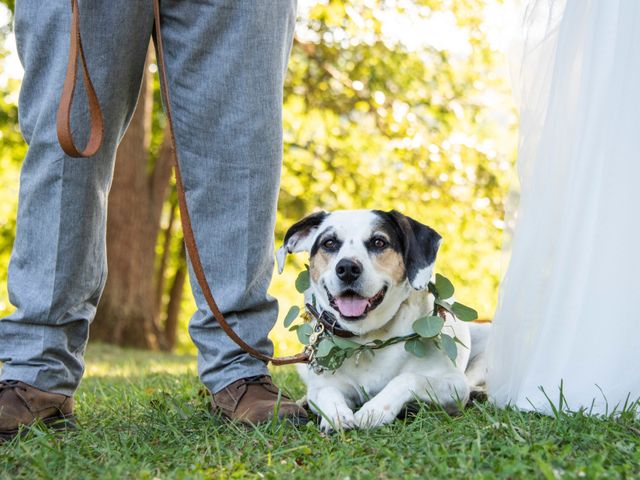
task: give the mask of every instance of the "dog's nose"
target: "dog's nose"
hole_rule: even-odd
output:
[[[362,272],[362,267],[358,262],[348,259],[341,259],[336,266],[336,273],[339,279],[346,283],[351,283],[358,279]]]

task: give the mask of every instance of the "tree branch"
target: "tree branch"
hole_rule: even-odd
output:
[[[179,265],[176,271],[170,291],[170,296],[167,308],[167,314],[164,329],[164,338],[166,341],[166,347],[168,351],[172,350],[175,346],[177,338],[177,329],[181,303],[187,272],[187,266],[185,256],[185,247],[183,241],[179,259]]]
[[[154,220],[159,220],[166,195],[172,171],[173,164],[175,156],[170,140],[169,127],[165,128],[163,143],[162,142],[155,167],[152,172],[149,180],[150,208],[150,217]]]
[[[156,290],[155,299],[154,318],[158,318],[162,303],[162,297],[164,289],[164,282],[169,255],[173,228],[175,223],[177,207],[177,199],[174,199],[170,205],[170,210],[168,226],[163,231],[164,236],[160,262],[159,266],[156,272]]]

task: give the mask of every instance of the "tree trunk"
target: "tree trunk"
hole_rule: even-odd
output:
[[[171,150],[164,143],[152,174],[147,171],[151,129],[152,97],[152,82],[147,68],[138,104],[128,129],[118,148],[113,183],[110,193],[107,226],[108,280],[91,331],[91,339],[120,345],[151,349],[157,349],[164,341],[159,336],[154,316],[157,312],[154,276],[157,238],[161,215],[171,171]]]
[[[180,308],[184,290],[185,283],[187,276],[187,266],[185,256],[184,243],[180,255],[179,265],[174,277],[169,296],[169,300],[167,306],[167,314],[164,329],[164,336],[165,342],[164,349],[171,351],[175,346],[177,339],[177,331]]]

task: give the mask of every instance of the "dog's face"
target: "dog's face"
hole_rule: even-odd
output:
[[[287,253],[310,251],[310,273],[313,292],[320,310],[327,310],[334,314],[342,327],[359,335],[381,328],[391,319],[408,296],[411,288],[419,290],[426,288],[433,272],[433,267],[441,238],[433,229],[395,211],[388,212],[363,210],[356,211],[320,212],[309,216],[292,226],[286,234],[284,244],[277,254],[280,272]]]

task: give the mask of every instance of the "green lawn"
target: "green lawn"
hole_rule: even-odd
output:
[[[370,432],[354,431],[328,436],[322,435],[312,423],[297,429],[284,425],[269,425],[251,430],[210,417],[207,412],[207,400],[197,379],[194,358],[123,350],[94,345],[87,355],[87,375],[77,394],[80,429],[76,432],[54,435],[37,429],[26,438],[0,446],[0,478],[218,478],[497,478],[640,478],[640,422],[626,415],[614,420],[565,415],[555,418],[494,409],[486,404],[472,406],[459,416],[451,417],[440,411],[424,409],[416,417]],[[303,387],[292,369],[277,369],[275,379],[297,397],[302,395]]]

